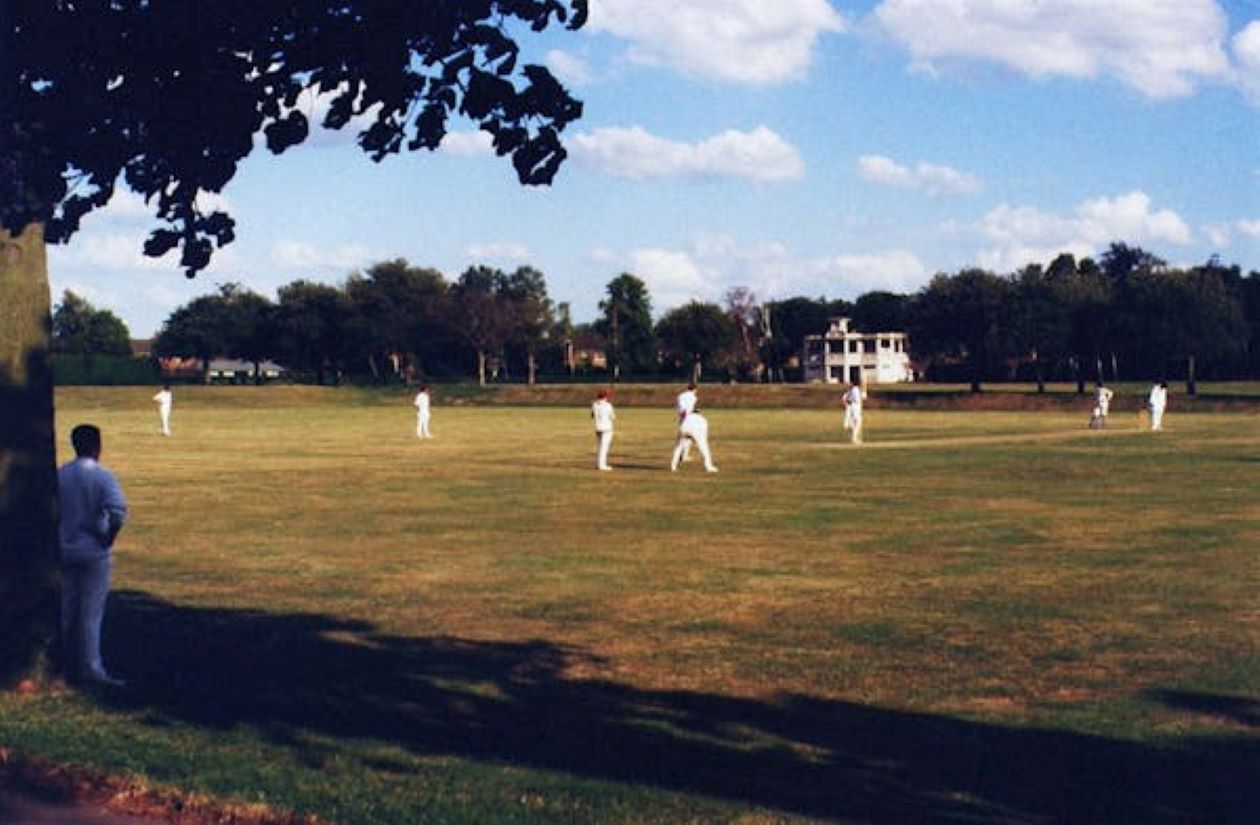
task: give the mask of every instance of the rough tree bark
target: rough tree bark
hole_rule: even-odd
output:
[[[50,295],[42,227],[33,223],[17,238],[0,229],[0,689],[25,681],[47,682],[53,671],[58,599],[57,531],[53,385],[48,356],[51,334]]]

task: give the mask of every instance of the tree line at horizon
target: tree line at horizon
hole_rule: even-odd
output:
[[[1033,264],[1005,277],[976,268],[938,275],[914,294],[870,291],[851,301],[800,296],[764,303],[746,286],[728,289],[721,304],[694,300],[653,319],[653,302],[645,281],[626,272],[609,281],[594,323],[573,323],[568,304],[552,302],[543,273],[526,265],[509,272],[485,266],[472,266],[451,282],[435,269],[411,267],[403,258],[376,264],[335,285],[298,280],[279,288],[275,301],[232,282],[182,305],[169,316],[153,343],[154,354],[199,359],[206,369],[211,358],[225,356],[252,362],[279,361],[301,378],[321,384],[345,379],[376,382],[462,379],[527,381],[582,373],[612,380],[657,376],[716,377],[726,380],[759,381],[797,378],[805,336],[824,332],[831,317],[848,316],[860,332],[909,331],[916,365],[928,380],[967,381],[978,391],[983,382],[999,380],[1075,381],[1081,391],[1088,381],[1170,378],[1196,380],[1260,378],[1260,273],[1211,261],[1193,268],[1172,268],[1142,249],[1115,242],[1096,260],[1062,254],[1046,265]],[[126,327],[116,316],[67,291],[52,317],[55,353],[125,355],[130,345]],[[606,367],[596,371],[577,351],[604,353]]]

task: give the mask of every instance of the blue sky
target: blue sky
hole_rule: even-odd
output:
[[[136,337],[152,335],[175,306],[231,280],[274,298],[276,287],[299,278],[335,283],[376,261],[400,257],[455,278],[467,265],[534,266],[545,273],[553,300],[570,302],[575,320],[592,320],[607,281],[627,270],[646,280],[658,314],[693,298],[720,302],[728,287],[748,286],[763,300],[801,295],[852,298],[870,289],[915,290],[936,274],[978,264],[1003,274],[1059,253],[1096,254],[1116,239],[1141,246],[1175,264],[1198,264],[1212,256],[1260,270],[1260,0],[687,0],[591,0],[591,21],[584,30],[521,37],[530,61],[547,64],[586,103],[585,116],[565,133],[571,156],[551,188],[521,188],[508,161],[495,158],[472,124],[459,122],[438,152],[405,154],[375,165],[353,144],[353,131],[326,132],[277,158],[259,147],[217,200],[238,220],[237,238],[197,280],[185,280],[175,258],[145,259],[140,248],[152,224],[140,199],[125,194],[88,219],[70,245],[49,250],[54,302],[67,287],[123,317]]]

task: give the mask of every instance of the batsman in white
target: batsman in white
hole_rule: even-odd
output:
[[[1114,396],[1114,392],[1100,381],[1096,384],[1095,403],[1090,424],[1091,429],[1102,429],[1106,427],[1106,423],[1110,408],[1110,404]]]
[[[852,384],[843,396],[845,411],[843,428],[850,432],[852,444],[862,444],[863,402],[865,397],[865,393],[859,384]]]

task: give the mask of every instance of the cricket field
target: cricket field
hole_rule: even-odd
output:
[[[295,813],[343,823],[673,822],[1239,823],[1260,821],[1260,418],[1255,412],[1168,413],[1163,433],[1148,433],[1138,412],[1121,408],[1105,432],[1086,429],[1087,411],[924,411],[868,405],[864,446],[845,444],[838,405],[707,408],[718,474],[704,474],[697,458],[669,472],[675,425],[668,405],[618,403],[611,473],[596,473],[588,405],[494,406],[434,389],[433,440],[417,439],[409,393],[290,387],[176,388],[171,438],[161,437],[151,387],[58,390],[58,455],[67,459],[69,428],[88,420],[104,430],[103,463],[118,474],[132,511],[119,542],[104,644],[107,665],[130,682],[125,690],[0,697],[0,746],[28,758],[77,767],[143,799],[208,800],[251,815]]]

